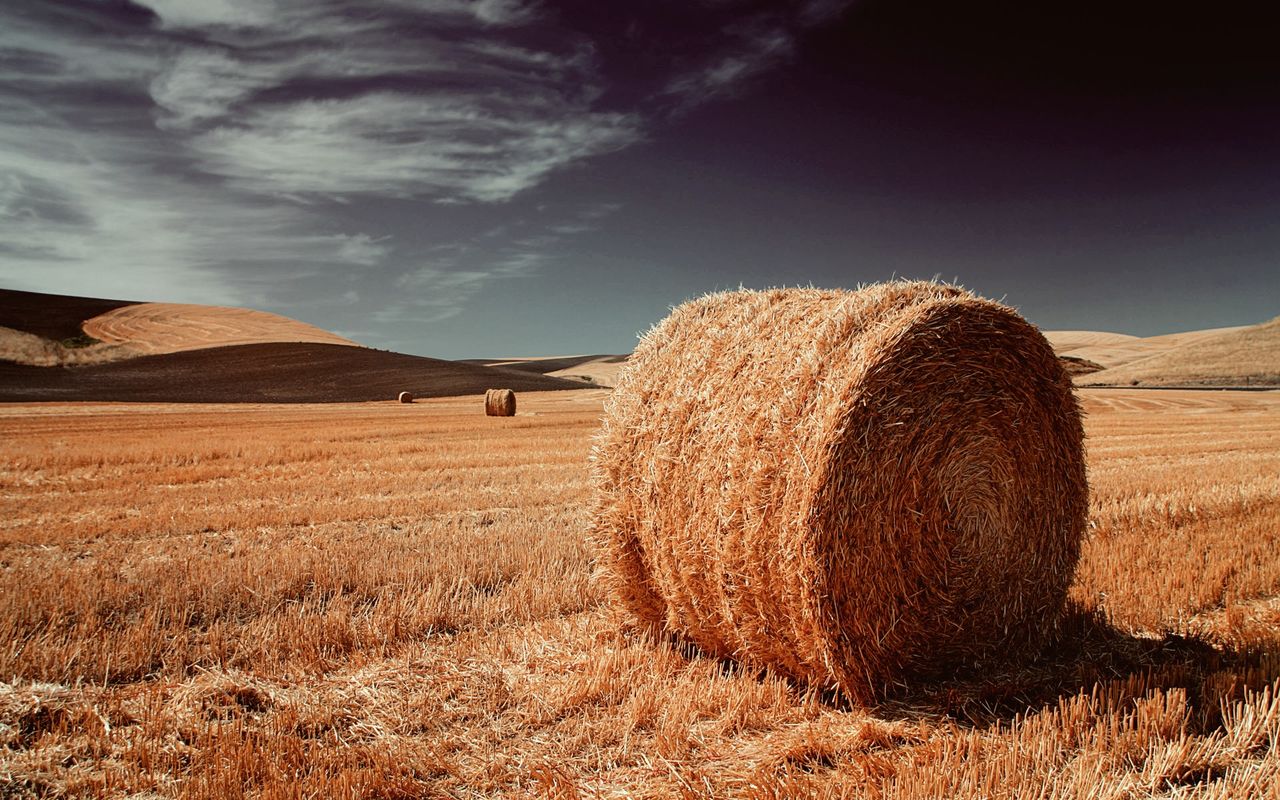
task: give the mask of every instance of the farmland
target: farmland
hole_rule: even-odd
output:
[[[593,582],[589,453],[603,392],[522,393],[516,418],[486,418],[476,398],[332,405],[29,404],[0,407],[0,784],[7,795],[218,797],[756,796],[1013,797],[1275,797],[1280,773],[1280,393],[1084,390],[1091,494],[1090,531],[1058,644],[1036,662],[995,667],[887,699],[872,709],[632,632]]]

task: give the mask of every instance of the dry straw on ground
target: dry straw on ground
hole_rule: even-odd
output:
[[[711,652],[766,666],[865,703],[942,670],[1034,651],[1054,627],[1077,561],[1088,508],[1081,420],[1068,378],[1041,333],[1011,309],[943,284],[895,282],[849,291],[802,289],[718,293],[682,305],[644,337],[609,402],[594,454],[599,500],[595,524],[605,578],[624,606],[647,625],[669,631]]]
[[[401,391],[398,395],[398,402],[405,404],[414,403],[414,398],[411,392],[405,391]]]
[[[488,389],[485,396],[485,411],[487,416],[514,416],[516,412],[516,398],[514,392],[509,389]]]

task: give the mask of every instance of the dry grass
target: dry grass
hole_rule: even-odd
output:
[[[1106,368],[1118,367],[1138,360],[1169,352],[1184,345],[1194,344],[1230,333],[1244,330],[1252,326],[1234,326],[1144,337],[1106,332],[1084,331],[1046,331],[1045,336],[1060,355],[1067,354],[1097,363]]]
[[[137,350],[126,344],[89,343],[82,346],[72,346],[24,331],[0,326],[0,361],[9,361],[25,365],[45,367],[74,366],[109,363],[135,357],[140,354]]]
[[[871,285],[855,291],[804,289],[720,292],[686,303],[644,336],[609,401],[594,458],[601,497],[595,527],[610,588],[641,624],[674,633],[709,652],[768,667],[865,704],[961,666],[1035,653],[1057,626],[1084,534],[1088,502],[1080,416],[1069,379],[1043,335],[1010,309],[945,284],[901,281]]]
[[[1085,385],[1099,385],[1194,386],[1199,385],[1256,386],[1280,386],[1280,317],[1263,324],[1220,332],[1204,331],[1201,335],[1185,334],[1173,339],[1175,346],[1084,377],[1080,382]]]
[[[159,354],[222,346],[279,342],[301,342],[348,345],[357,344],[341,336],[291,318],[252,309],[175,303],[141,303],[124,306],[104,313],[83,322],[83,329],[86,334],[107,343],[124,344],[139,354]]]
[[[1264,394],[1092,391],[1084,394],[1092,488],[1091,528],[1071,595],[1079,610],[1050,656],[1020,668],[956,678],[866,711],[782,679],[623,632],[591,579],[592,557],[585,540],[590,492],[585,457],[600,414],[601,393],[525,394],[521,416],[494,427],[475,414],[474,400],[335,406],[4,406],[0,419],[0,795],[223,797],[794,797],[1275,797],[1280,783],[1280,441],[1280,396]]]

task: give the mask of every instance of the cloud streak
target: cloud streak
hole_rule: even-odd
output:
[[[257,193],[342,195],[373,194],[396,197],[426,196],[447,201],[503,202],[541,182],[550,172],[587,157],[625,147],[638,137],[635,121],[623,114],[586,112],[562,105],[555,97],[436,94],[375,93],[347,99],[309,100],[252,111],[240,124],[217,127],[194,138],[191,143],[204,170],[228,178],[235,186]]]
[[[478,239],[464,232],[442,232],[426,242],[405,222],[446,206],[467,208],[474,222],[497,216],[558,174],[650,138],[663,116],[641,102],[617,103],[610,92],[617,77],[602,67],[603,42],[549,2],[510,0],[142,0],[124,5],[65,4],[0,6],[0,281],[9,286],[110,296],[234,303],[331,303],[334,296],[353,306],[379,294],[335,282],[334,274],[390,281],[396,295],[375,317],[387,322],[448,318],[495,282],[536,274],[565,239],[590,232],[618,207],[598,203],[543,226],[539,233]],[[809,11],[754,16],[717,30],[707,56],[677,58],[642,82],[689,109],[732,91],[788,58]],[[801,8],[831,7],[840,0],[812,0]],[[361,213],[376,206],[393,214]]]
[[[472,299],[494,282],[516,278],[535,278],[540,269],[552,261],[554,249],[568,240],[598,230],[606,218],[622,209],[617,203],[599,203],[584,206],[531,229],[528,225],[502,226],[461,241],[435,248],[420,265],[399,275],[395,281],[398,297],[373,314],[375,320],[384,323],[428,323],[442,321],[458,315]]]

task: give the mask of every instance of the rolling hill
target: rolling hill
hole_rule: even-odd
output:
[[[84,401],[264,403],[315,402],[351,402],[394,399],[399,391],[409,391],[419,398],[482,394],[486,389],[501,386],[518,392],[583,388],[585,384],[537,374],[335,344],[309,343],[263,343],[199,349],[131,358],[116,362],[74,367],[40,367],[0,361],[0,401],[80,400]]]
[[[626,354],[591,355],[467,360],[467,363],[553,376],[587,383],[600,387],[614,387],[618,374],[630,356]]]
[[[369,349],[327,330],[283,316],[249,309],[185,304],[147,303],[0,290],[0,400],[126,400],[212,402],[328,402],[385,399],[404,389],[422,398],[478,393],[498,385],[521,391],[613,386],[628,355],[587,355],[535,358],[480,359],[454,362]],[[1280,386],[1280,318],[1262,324],[1143,337],[1103,331],[1064,330],[1044,332],[1079,386]]]
[[[1241,385],[1280,385],[1280,319],[1254,326],[1236,326],[1143,337],[1114,332],[1075,330],[1047,331],[1043,332],[1078,385],[1170,386]],[[613,387],[619,370],[625,365],[628,355],[580,355],[549,357],[476,359],[469,363],[567,378],[605,387]]]
[[[1157,337],[1142,341],[1163,340],[1173,344],[1152,353],[1082,377],[1078,381],[1081,385],[1164,386],[1280,386],[1280,317],[1259,325]]]
[[[298,342],[360,346],[355,342],[318,327],[276,314],[244,308],[166,303],[139,303],[112,309],[84,321],[83,330],[85,334],[104,343],[126,345],[139,353],[156,354],[235,345]]]
[[[1104,368],[1116,367],[1188,344],[1234,331],[1242,330],[1249,326],[1238,326],[1142,337],[1106,332],[1072,331],[1046,331],[1045,335],[1058,353],[1097,363]]]
[[[246,309],[178,304],[140,303],[0,290],[0,401],[41,401],[52,400],[179,402],[347,402],[392,399],[402,390],[423,398],[477,394],[495,386],[524,391],[579,389],[590,385],[526,370],[511,370],[375,350],[316,327],[278,315]]]

